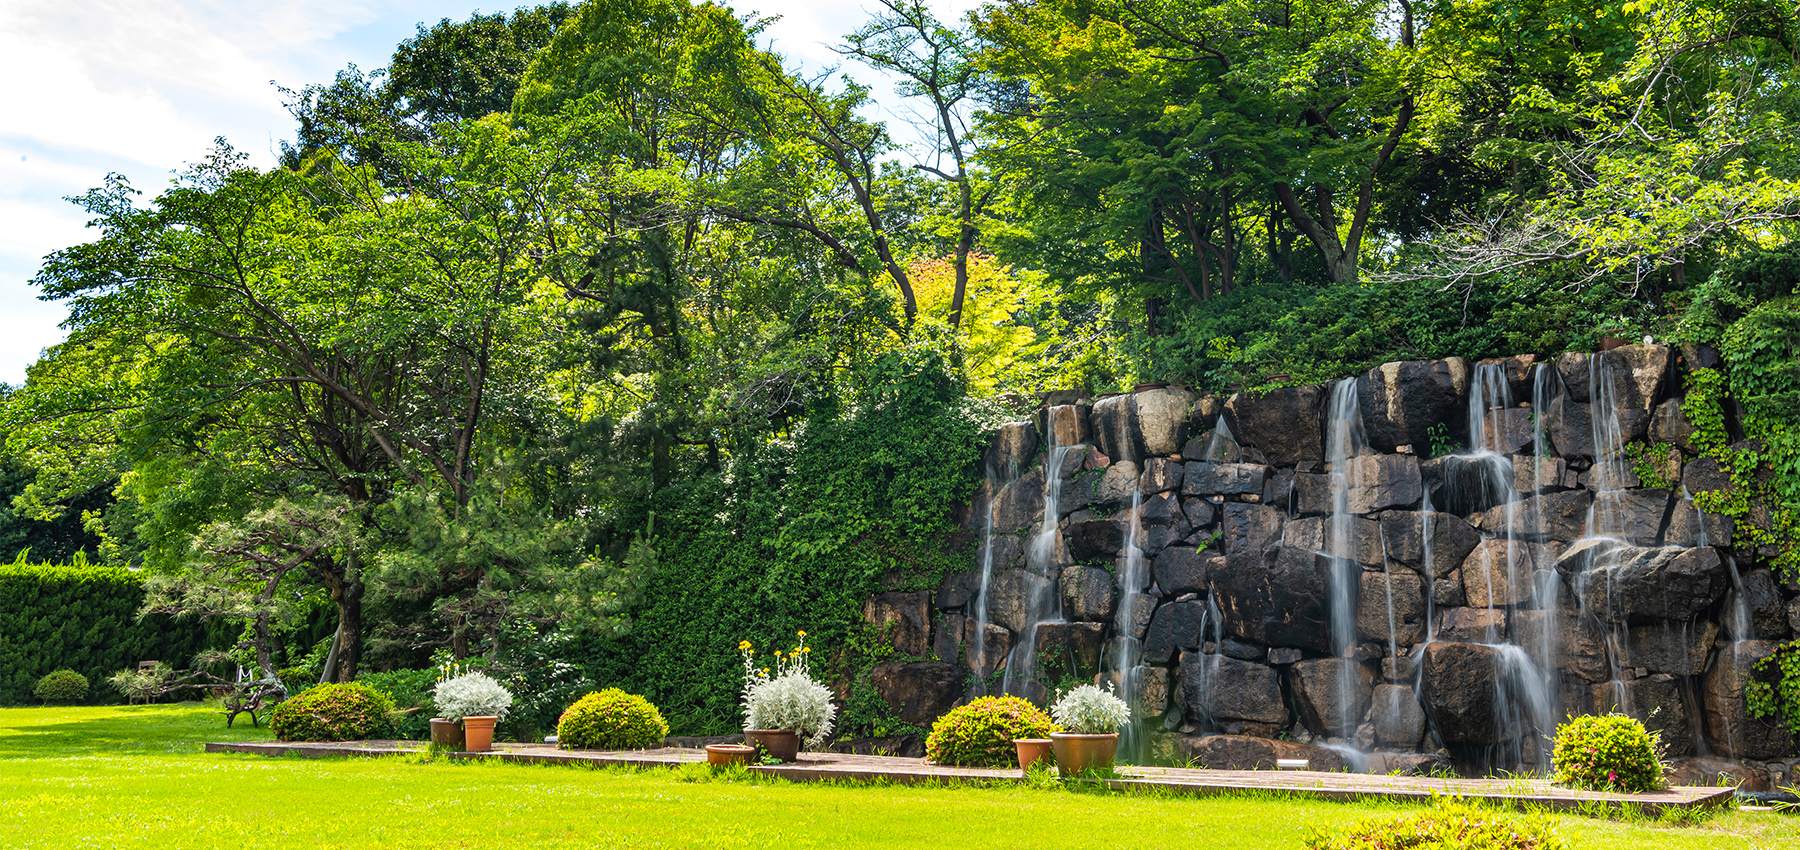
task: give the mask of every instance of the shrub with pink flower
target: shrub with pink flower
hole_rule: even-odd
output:
[[[1573,717],[1558,729],[1552,754],[1554,783],[1568,787],[1598,790],[1637,792],[1666,788],[1659,733],[1650,731],[1639,721],[1621,714],[1611,713],[1606,715]]]

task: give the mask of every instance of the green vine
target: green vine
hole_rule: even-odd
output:
[[[1727,389],[1726,377],[1715,369],[1696,369],[1689,373],[1683,410],[1694,429],[1691,439],[1695,449],[1703,456],[1713,458],[1732,481],[1732,488],[1700,492],[1693,497],[1697,508],[1734,519],[1734,538],[1755,547],[1770,546],[1778,550],[1772,566],[1792,579],[1800,579],[1800,516],[1791,500],[1785,499],[1779,485],[1784,478],[1758,474],[1764,468],[1784,469],[1794,464],[1796,436],[1781,422],[1751,417],[1745,424],[1751,435],[1762,440],[1766,451],[1732,447],[1725,425],[1724,402]],[[1766,509],[1766,518],[1757,515],[1756,506]]]
[[[1754,717],[1777,716],[1794,734],[1800,734],[1800,639],[1778,646],[1773,654],[1757,661],[1752,668],[1755,675],[1752,681],[1746,683],[1745,693],[1749,710]]]
[[[1672,489],[1675,485],[1663,473],[1663,466],[1672,448],[1668,443],[1660,443],[1649,445],[1634,441],[1623,445],[1623,452],[1627,462],[1631,464],[1634,473],[1643,487],[1667,489]]]

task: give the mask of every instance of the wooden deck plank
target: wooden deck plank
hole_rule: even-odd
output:
[[[1387,799],[1425,802],[1435,793],[1515,807],[1538,806],[1566,811],[1584,806],[1633,807],[1653,816],[1667,809],[1717,806],[1730,803],[1733,787],[1676,787],[1657,792],[1625,794],[1559,788],[1542,779],[1467,779],[1371,775],[1335,772],[1220,770],[1196,768],[1120,766],[1117,778],[1101,780],[1117,790],[1155,790],[1200,796],[1263,792],[1330,800]],[[893,782],[901,785],[934,782],[1021,782],[1022,776],[1018,770],[955,767],[929,764],[919,759],[839,753],[803,753],[794,764],[750,766],[751,771],[796,781]],[[668,767],[705,761],[704,750],[672,747],[631,751],[558,750],[554,745],[499,743],[488,753],[448,753],[454,759],[597,766]],[[367,757],[427,753],[425,743],[408,741],[359,741],[330,743],[296,742],[206,743],[205,751],[314,757]]]

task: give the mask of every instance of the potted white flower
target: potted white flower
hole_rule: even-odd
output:
[[[513,701],[513,696],[506,688],[484,673],[470,672],[440,681],[433,690],[433,700],[443,717],[433,719],[434,743],[438,743],[436,736],[439,720],[459,726],[463,734],[463,750],[470,752],[484,752],[491,749],[495,723],[505,715]]]
[[[775,670],[755,665],[752,645],[747,640],[739,644],[745,667],[743,698],[746,739],[781,762],[795,762],[803,739],[807,746],[820,745],[832,733],[835,711],[831,691],[811,676],[807,662],[810,649],[804,645],[805,631],[799,631],[799,644],[789,653],[777,652]]]
[[[1115,760],[1119,735],[1118,730],[1130,720],[1130,710],[1122,699],[1093,685],[1081,685],[1064,694],[1051,708],[1053,719],[1066,730],[1051,733],[1052,746],[1059,769],[1064,775],[1078,774],[1085,771],[1110,769]]]

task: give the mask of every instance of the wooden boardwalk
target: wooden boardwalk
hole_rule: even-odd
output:
[[[1540,779],[1473,779],[1388,776],[1337,772],[1218,770],[1191,768],[1119,766],[1116,779],[1102,780],[1114,789],[1157,791],[1203,796],[1256,792],[1335,800],[1382,799],[1428,801],[1434,794],[1455,795],[1500,805],[1568,810],[1597,805],[1608,808],[1632,807],[1654,816],[1666,809],[1718,806],[1731,802],[1733,787],[1676,787],[1658,792],[1623,794],[1565,789]],[[928,764],[916,758],[808,752],[794,764],[750,766],[750,770],[795,781],[892,782],[902,784],[933,782],[1016,782],[1023,779],[1019,770],[952,767]],[[554,745],[497,743],[492,753],[449,753],[449,758],[590,766],[669,767],[706,760],[702,749],[667,748],[629,751],[558,750]],[[205,751],[312,757],[357,757],[423,754],[428,750],[421,741],[361,741],[334,743],[286,742],[208,743]]]

